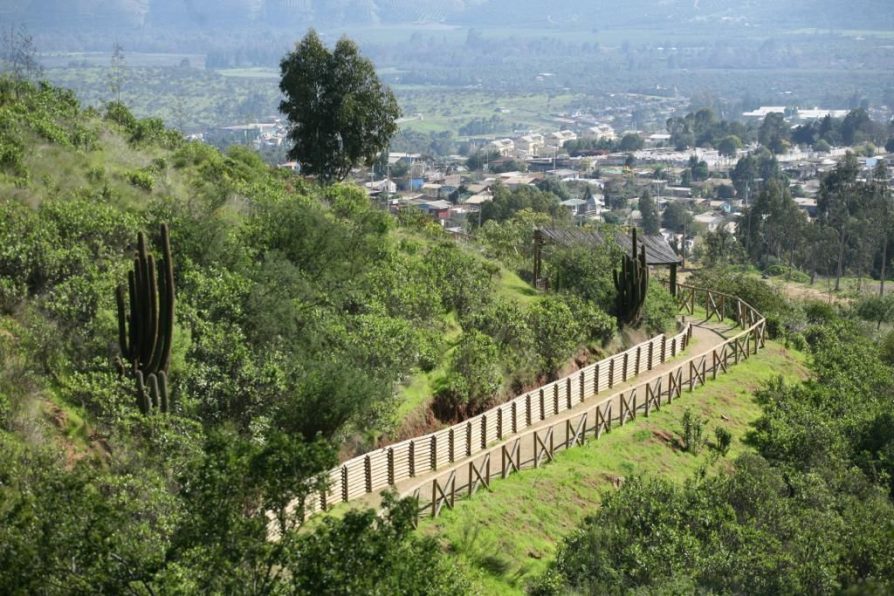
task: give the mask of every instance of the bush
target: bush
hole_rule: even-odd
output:
[[[531,308],[528,317],[529,325],[533,332],[535,349],[541,360],[541,370],[551,376],[555,375],[559,367],[571,357],[573,350],[577,347],[581,333],[580,327],[571,310],[561,297],[553,295],[545,298]]]
[[[449,370],[443,387],[438,396],[444,406],[449,406],[455,415],[472,415],[484,409],[492,399],[499,388],[503,377],[499,365],[499,350],[491,338],[475,330],[464,333],[452,357]]]
[[[724,427],[719,426],[715,428],[716,446],[721,455],[726,456],[731,446],[732,440],[732,434]]]
[[[881,345],[881,355],[884,361],[893,366],[894,366],[894,331],[890,331],[885,337]]]
[[[804,312],[808,323],[813,324],[824,324],[832,321],[837,318],[837,313],[835,307],[828,303],[817,301],[812,301],[807,303],[803,306]]]
[[[154,179],[151,173],[143,170],[137,170],[128,173],[127,178],[130,184],[146,191],[151,191],[154,186]]]
[[[579,326],[585,339],[589,341],[596,341],[603,345],[610,341],[614,335],[617,327],[615,318],[600,309],[596,304],[585,301],[573,295],[568,294],[563,297]]]
[[[673,296],[660,284],[652,280],[649,285],[643,311],[643,324],[649,333],[662,333],[671,328],[675,320],[677,312],[677,306]]]
[[[684,412],[682,420],[683,428],[683,449],[689,453],[696,454],[699,452],[704,441],[703,433],[704,429],[704,419],[691,411],[688,407]]]

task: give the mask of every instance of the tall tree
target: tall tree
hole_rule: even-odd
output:
[[[859,165],[854,154],[848,152],[845,158],[830,172],[822,179],[820,189],[818,201],[818,212],[823,223],[835,230],[838,236],[838,254],[836,263],[835,286],[836,292],[840,287],[840,279],[843,273],[844,264],[847,246],[852,237],[856,224],[854,216],[860,210],[861,202],[861,194],[858,188],[857,177],[859,170]]]
[[[126,74],[126,63],[122,45],[117,41],[113,44],[113,49],[110,61],[110,67],[108,75],[109,88],[117,103],[121,104],[121,94]]]
[[[648,190],[644,190],[639,199],[638,203],[638,207],[642,217],[642,226],[645,233],[649,235],[659,234],[660,229],[659,218],[655,204]]]
[[[2,47],[3,57],[2,55],[3,70],[8,73],[15,81],[32,80],[41,76],[43,71],[37,57],[37,50],[32,37],[23,24],[18,27],[11,25],[3,31]]]
[[[773,112],[766,116],[759,130],[758,135],[759,143],[776,154],[783,153],[786,149],[789,142],[790,131],[784,119],[784,114],[777,112]]]
[[[890,238],[889,229],[892,222],[892,214],[891,195],[888,185],[888,172],[884,160],[879,160],[873,172],[872,183],[873,198],[878,214],[877,222],[880,228],[881,244],[880,285],[879,291],[880,296],[884,296],[884,292],[887,270],[888,253],[887,249]]]
[[[289,138],[293,143],[288,155],[299,162],[304,172],[316,176],[320,182],[326,184],[344,179],[353,167],[361,163],[372,164],[397,130],[396,120],[400,112],[395,96],[377,77],[372,62],[361,55],[355,43],[347,38],[340,39],[332,51],[326,48],[315,31],[311,30],[281,62],[281,90],[285,96],[279,107],[291,123]]]

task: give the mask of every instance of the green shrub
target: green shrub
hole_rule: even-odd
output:
[[[614,337],[617,326],[615,318],[603,311],[594,303],[585,301],[572,294],[563,294],[562,296],[576,320],[585,340],[590,341],[596,341],[604,345]]]
[[[128,173],[127,178],[130,184],[146,191],[151,191],[154,186],[154,180],[153,176],[150,172],[143,170],[136,170]]]
[[[802,306],[808,323],[813,324],[823,324],[834,320],[838,317],[835,307],[825,302],[815,301],[811,301]]]
[[[725,427],[719,426],[715,428],[716,446],[721,455],[726,456],[731,446],[732,440],[732,434]]]
[[[683,431],[683,449],[688,452],[696,455],[700,450],[704,441],[703,433],[704,429],[704,419],[694,413],[687,407],[682,417]]]
[[[884,338],[881,345],[881,354],[884,361],[893,366],[894,366],[894,331],[890,331]]]
[[[792,281],[800,283],[808,283],[810,280],[810,275],[797,269],[791,268],[784,264],[780,263],[776,263],[767,267],[764,272],[768,275],[774,277],[784,277]]]
[[[492,399],[499,388],[502,380],[502,376],[499,364],[499,350],[491,338],[477,331],[471,331],[463,334],[453,354],[444,386],[437,397],[459,414],[472,415],[484,409]]]
[[[677,306],[673,296],[660,284],[657,283],[653,280],[649,285],[643,311],[643,324],[648,332],[653,333],[661,333],[666,331],[671,328],[675,320],[677,312]]]

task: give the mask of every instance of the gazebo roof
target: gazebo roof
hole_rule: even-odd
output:
[[[538,229],[544,238],[558,245],[567,246],[578,244],[594,247],[599,247],[606,243],[605,235],[596,230],[577,228],[556,228],[542,227]],[[646,254],[646,261],[648,265],[672,265],[681,263],[681,259],[674,251],[662,235],[647,235],[641,234],[638,238],[638,246],[645,246]],[[631,248],[631,241],[628,235],[618,231],[613,238],[616,244],[623,250],[629,252]]]

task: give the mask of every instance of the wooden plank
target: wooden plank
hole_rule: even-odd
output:
[[[571,447],[572,444],[584,445],[585,439],[585,434],[587,419],[587,414],[585,411],[578,421],[577,425],[573,426],[570,418],[566,420],[566,449]]]
[[[468,496],[470,497],[477,491],[480,486],[484,486],[490,492],[490,468],[491,454],[487,453],[479,466],[475,467],[474,462],[470,461],[468,465],[468,476],[469,480],[468,489]]]
[[[633,388],[628,393],[626,397],[623,392],[619,394],[620,410],[620,423],[623,427],[627,420],[636,418],[637,388]]]
[[[501,448],[502,463],[501,472],[501,476],[504,480],[511,473],[510,470],[518,473],[520,466],[519,455],[520,451],[519,447],[520,443],[520,439],[516,439],[509,450],[505,444]]]
[[[645,405],[644,412],[646,416],[648,416],[653,405],[658,410],[660,410],[661,384],[661,379],[660,377],[654,382],[647,382],[645,385]],[[654,387],[654,386],[657,386],[657,392]]]
[[[610,402],[606,405],[606,409],[603,411],[601,406],[597,406],[595,413],[595,419],[596,423],[595,428],[595,435],[597,439],[601,436],[602,432],[610,432],[612,423],[612,403]]]
[[[534,464],[535,468],[539,467],[542,455],[546,455],[549,462],[553,462],[553,429],[551,426],[547,431],[546,435],[541,439],[538,431],[534,431],[533,435],[534,445]]]
[[[586,385],[586,374],[582,370],[579,376],[579,402],[585,401],[586,397],[585,387]],[[569,409],[572,407],[571,402],[571,394],[569,390]]]
[[[454,470],[450,472],[447,480],[442,487],[437,478],[433,479],[432,484],[432,517],[437,517],[445,504],[450,509],[454,508],[455,497],[456,471]]]

